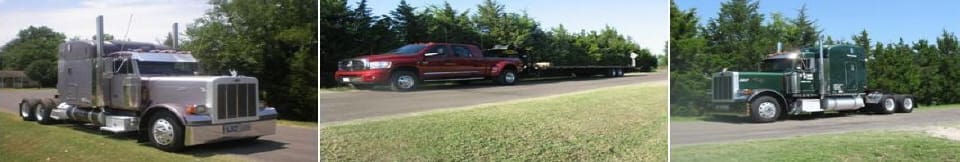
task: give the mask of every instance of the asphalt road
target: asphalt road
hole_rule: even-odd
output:
[[[256,143],[227,142],[199,145],[187,148],[183,153],[198,157],[206,157],[216,155],[234,155],[249,158],[256,161],[318,161],[318,129],[283,126],[278,125],[276,134],[262,137]],[[18,114],[18,105],[21,99],[27,97],[51,97],[56,93],[56,89],[0,89],[0,112],[4,112],[14,114]],[[126,140],[136,140],[132,136]]]
[[[657,73],[649,73],[631,74],[623,77],[615,78],[594,77],[588,78],[572,78],[550,79],[531,81],[521,81],[518,85],[506,86],[496,85],[488,81],[473,83],[466,85],[443,85],[427,86],[412,92],[393,92],[380,87],[373,90],[362,90],[346,92],[320,93],[320,123],[344,121],[381,116],[394,115],[446,108],[459,107],[480,104],[544,96],[598,88],[667,80],[667,74],[663,72]]]
[[[897,113],[891,115],[871,114],[855,114],[844,116],[837,114],[827,114],[822,117],[804,116],[798,116],[772,123],[750,123],[741,118],[721,116],[716,116],[705,122],[671,122],[671,142],[672,146],[709,143],[722,143],[736,141],[777,138],[786,138],[806,135],[849,132],[853,131],[887,129],[899,129],[930,126],[960,121],[960,109],[942,109],[923,111],[919,111],[920,107],[911,114]]]

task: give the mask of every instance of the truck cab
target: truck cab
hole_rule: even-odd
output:
[[[450,43],[418,43],[409,44],[381,54],[363,56],[339,61],[339,68],[335,75],[335,79],[342,83],[361,88],[369,88],[374,85],[386,85],[396,91],[408,91],[414,89],[424,82],[455,81],[463,83],[476,80],[490,79],[502,84],[509,85],[515,84],[519,80],[518,74],[522,69],[518,67],[522,64],[518,58],[484,57],[480,49],[473,45]]]
[[[865,51],[860,47],[849,45],[832,45],[772,54],[762,61],[759,71],[753,72],[723,71],[713,74],[711,93],[713,106],[706,111],[718,114],[733,114],[741,116],[748,116],[755,122],[771,122],[786,115],[815,114],[827,112],[837,112],[846,113],[865,110],[861,108],[869,108],[878,113],[887,114],[894,112],[910,112],[915,106],[913,102],[913,96],[909,95],[888,93],[881,90],[867,88],[866,61]]]

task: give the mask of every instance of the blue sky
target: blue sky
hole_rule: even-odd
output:
[[[792,18],[796,16],[800,7],[806,3],[808,16],[815,19],[822,32],[836,39],[841,38],[849,41],[852,35],[859,33],[863,29],[867,30],[873,42],[881,42],[888,43],[898,41],[901,37],[907,42],[913,42],[920,39],[934,40],[945,30],[956,33],[960,31],[960,9],[956,8],[960,5],[960,1],[939,0],[918,2],[914,1],[881,1],[859,0],[828,1],[824,0],[792,0],[790,1],[761,1],[759,11],[766,15],[765,19],[769,20],[769,14],[775,12],[781,12],[784,16]],[[682,9],[696,8],[697,13],[702,22],[717,15],[722,1],[680,0],[675,3]]]
[[[600,30],[606,25],[612,26],[623,34],[631,37],[643,47],[650,49],[652,53],[660,54],[669,36],[669,4],[667,0],[604,0],[580,1],[532,0],[498,0],[499,3],[504,4],[507,12],[520,12],[525,11],[542,25],[545,30],[555,27],[562,23],[569,31],[592,30]],[[387,14],[399,5],[399,0],[372,0],[367,2],[376,16]],[[450,0],[449,2],[453,8],[459,11],[469,10],[474,14],[477,6],[484,0]],[[430,5],[443,5],[443,0],[408,0],[407,3],[421,10]],[[349,6],[355,7],[358,0],[349,0]]]
[[[13,39],[19,31],[30,26],[46,26],[64,34],[69,38],[78,36],[84,39],[90,39],[95,33],[95,20],[97,15],[104,15],[105,32],[111,34],[121,40],[126,33],[128,39],[135,41],[148,42],[159,42],[170,32],[172,23],[176,22],[180,23],[181,31],[185,31],[187,25],[203,15],[211,6],[206,4],[206,0],[71,0],[67,1],[61,0],[0,0],[0,17],[3,21],[0,25],[0,46]],[[130,30],[126,30],[129,22]],[[133,22],[129,21],[132,14]]]

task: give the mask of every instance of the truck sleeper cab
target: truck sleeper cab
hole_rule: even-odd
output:
[[[895,112],[909,113],[916,107],[913,95],[889,93],[880,90],[867,88],[866,59],[863,48],[849,45],[834,45],[817,48],[808,48],[792,52],[772,54],[761,63],[761,72],[747,72],[725,71],[713,74],[711,93],[713,105],[705,111],[716,114],[732,114],[740,116],[748,116],[753,122],[772,122],[787,115],[816,114],[827,112],[847,113],[861,111],[870,111],[882,114],[889,114]]]

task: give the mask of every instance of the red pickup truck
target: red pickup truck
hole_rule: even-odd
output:
[[[519,79],[518,74],[523,69],[521,61],[516,58],[485,57],[479,48],[473,45],[448,43],[423,43],[419,44],[409,44],[383,54],[370,55],[339,61],[339,68],[334,78],[343,83],[362,88],[368,88],[374,85],[388,85],[393,91],[407,91],[415,89],[424,82],[443,81],[456,81],[467,82],[473,80],[491,79],[497,83],[505,85],[514,85]]]

